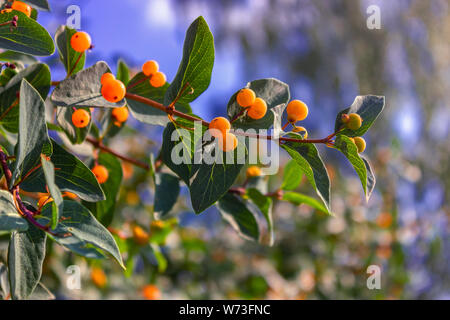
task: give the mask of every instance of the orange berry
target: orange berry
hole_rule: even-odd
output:
[[[146,300],[159,300],[161,297],[161,293],[157,286],[155,285],[146,285],[142,290],[142,294]]]
[[[299,100],[292,100],[288,105],[286,109],[288,117],[288,121],[292,123],[296,123],[295,122],[304,120],[307,117],[308,113],[308,109],[307,105],[303,102]]]
[[[72,122],[76,128],[82,128],[87,127],[90,121],[90,116],[89,112],[84,109],[78,109],[74,111],[72,115]]]
[[[48,195],[43,195],[45,196],[41,196],[38,200],[38,203],[37,204],[39,208],[43,207],[44,205],[53,201],[53,199]]]
[[[221,137],[227,132],[231,129],[231,125],[229,121],[226,118],[222,117],[216,117],[210,122],[209,127],[210,132],[213,137],[219,138]]]
[[[78,197],[77,195],[71,192],[66,191],[64,192],[63,192],[62,196],[65,197],[72,199],[77,199]]]
[[[164,73],[160,72],[155,72],[151,77],[149,81],[152,87],[159,87],[163,86],[166,82],[166,77]]]
[[[122,106],[124,107],[114,108],[112,111],[112,115],[117,121],[122,123],[125,122],[128,118],[129,113],[128,112],[127,106]]]
[[[23,2],[19,1],[14,1],[11,6],[11,9],[23,12],[23,13],[29,17],[31,16],[32,8],[27,4]]]
[[[108,81],[104,84],[102,86],[101,93],[104,98],[108,101],[114,103],[119,101],[123,99],[125,95],[126,91],[126,88],[124,84],[119,80],[115,80],[113,81]]]
[[[248,177],[257,177],[262,175],[262,172],[260,167],[256,166],[251,166],[247,168],[246,175]]]
[[[248,107],[254,104],[256,98],[256,94],[255,93],[252,89],[246,88],[242,89],[241,89],[237,95],[236,100],[239,105],[243,107]]]
[[[135,242],[141,245],[144,245],[148,243],[149,241],[149,234],[143,229],[139,226],[135,225],[137,226],[133,226],[132,231]]]
[[[7,13],[11,12],[13,9],[4,9],[0,11],[0,14]]]
[[[81,31],[79,31],[72,35],[70,43],[71,43],[71,47],[76,51],[79,52],[83,52],[90,48],[91,46],[91,39],[88,33]]]
[[[221,149],[225,152],[228,152],[233,150],[236,149],[236,148],[238,144],[238,140],[237,138],[234,134],[227,132],[226,133],[223,137],[224,138],[219,138],[219,145]]]
[[[256,120],[260,119],[264,117],[267,111],[267,106],[266,102],[262,99],[260,98],[256,98],[254,102],[250,107],[247,113],[247,115],[251,118]]]
[[[98,268],[93,268],[91,271],[91,279],[94,284],[98,287],[101,288],[105,287],[107,282],[107,278],[106,275],[102,269]]]
[[[102,165],[95,165],[92,171],[100,184],[104,183],[108,180],[109,174],[107,168]]]
[[[158,63],[154,60],[149,60],[151,61],[146,61],[142,66],[142,72],[147,76],[149,76],[154,74],[158,72],[159,68],[159,67]]]
[[[388,212],[384,212],[379,214],[376,219],[376,224],[381,228],[388,228],[392,225],[393,219],[392,215]]]
[[[102,85],[106,84],[105,83],[116,79],[114,75],[111,73],[104,73],[101,78],[100,80]]]

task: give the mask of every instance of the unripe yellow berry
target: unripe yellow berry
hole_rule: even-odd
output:
[[[243,107],[248,107],[254,104],[256,98],[256,94],[255,93],[252,89],[246,88],[242,89],[241,89],[237,95],[236,100],[239,105]]]
[[[351,130],[356,130],[360,128],[362,124],[362,119],[359,115],[355,113],[351,113],[350,115],[349,113],[349,119],[347,123],[346,124],[347,128]]]
[[[303,137],[303,139],[307,139],[308,135],[307,129],[302,126],[294,126],[294,129],[292,131],[297,133],[300,132],[304,132]]]
[[[302,101],[298,100],[292,100],[288,105],[286,109],[286,110],[288,117],[288,121],[292,123],[296,123],[295,122],[304,120],[307,117],[308,113],[308,108],[306,104]]]
[[[342,114],[341,119],[341,120],[343,123],[347,123],[349,120],[349,115],[347,114]]]
[[[265,101],[261,98],[256,98],[254,102],[249,108],[247,112],[247,115],[251,118],[255,120],[256,120],[260,119],[264,117],[267,111],[267,105]]]
[[[355,136],[354,141],[358,149],[358,153],[360,153],[364,151],[366,147],[366,143],[364,139],[361,137],[356,137]]]
[[[262,175],[262,172],[260,167],[256,166],[251,166],[247,168],[246,175],[248,177],[257,177]]]

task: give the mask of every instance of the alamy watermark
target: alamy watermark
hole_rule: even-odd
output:
[[[70,290],[80,290],[81,288],[81,270],[79,266],[75,265],[69,265],[66,270],[66,274],[68,274],[66,281],[66,287]]]
[[[66,25],[74,29],[81,29],[81,10],[79,6],[75,5],[71,5],[67,7],[66,12],[69,16],[66,21]]]
[[[367,7],[366,13],[369,15],[366,21],[367,28],[371,30],[376,29],[381,29],[381,11],[379,6],[375,5],[371,5]]]
[[[371,290],[377,289],[381,289],[381,268],[377,265],[372,265],[368,266],[366,273],[370,275],[367,279],[366,284],[368,289]]]

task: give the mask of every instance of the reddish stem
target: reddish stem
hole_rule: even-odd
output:
[[[113,150],[103,145],[101,141],[95,139],[87,136],[86,141],[90,143],[94,146],[94,147],[111,154],[122,160],[126,161],[133,164],[134,165],[142,168],[146,170],[150,170],[148,164],[139,161],[125,156],[120,154]]]
[[[72,67],[68,74],[67,74],[66,78],[67,78],[72,75],[72,73],[75,69],[79,62],[84,52],[79,52],[78,58],[77,59],[75,63]]]

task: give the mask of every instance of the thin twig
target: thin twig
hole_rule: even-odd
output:
[[[124,161],[131,163],[136,166],[140,167],[146,170],[149,170],[149,165],[140,161],[136,160],[120,154],[113,150],[105,146],[99,141],[93,138],[87,136],[86,141],[93,145],[94,147],[111,154]]]

